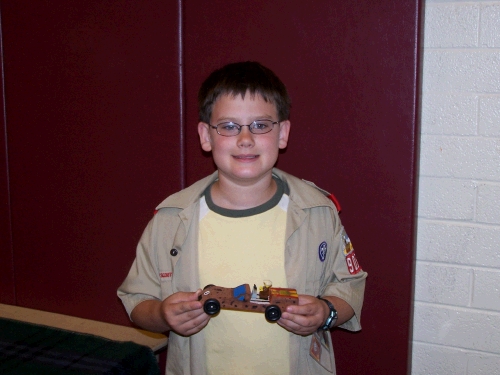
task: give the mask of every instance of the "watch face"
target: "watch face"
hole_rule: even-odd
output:
[[[328,330],[333,327],[334,324],[336,323],[338,314],[333,305],[329,300],[322,298],[318,295],[317,298],[323,300],[328,306],[330,311],[325,323],[321,328],[321,329],[326,330]]]

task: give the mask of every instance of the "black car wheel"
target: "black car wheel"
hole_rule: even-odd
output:
[[[280,319],[281,315],[281,311],[279,307],[275,305],[268,305],[270,306],[266,307],[265,313],[265,317],[268,321],[273,322],[274,322]]]
[[[211,298],[213,299],[208,299],[204,304],[204,309],[205,313],[209,315],[213,315],[217,314],[220,310],[220,304],[218,300]]]

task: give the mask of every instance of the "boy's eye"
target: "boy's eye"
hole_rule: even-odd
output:
[[[265,130],[269,128],[271,122],[269,121],[256,121],[252,124],[252,128],[258,130]]]
[[[238,125],[237,125],[233,123],[223,123],[218,125],[219,128],[224,131],[233,131],[238,130]]]

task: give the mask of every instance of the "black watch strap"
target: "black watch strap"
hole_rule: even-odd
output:
[[[330,312],[325,322],[320,328],[323,330],[327,330],[331,329],[334,325],[336,323],[338,314],[332,303],[329,300],[322,298],[318,295],[317,298],[323,301],[328,305]]]

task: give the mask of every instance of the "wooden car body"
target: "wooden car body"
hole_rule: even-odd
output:
[[[270,287],[266,293],[267,298],[251,298],[256,295],[252,293],[249,284],[243,284],[235,288],[227,288],[213,285],[209,285],[205,287],[201,296],[200,300],[204,305],[205,312],[210,315],[216,315],[220,309],[224,309],[265,313],[267,319],[271,321],[276,321],[281,317],[281,313],[285,311],[286,307],[290,305],[298,304],[298,297],[296,289],[284,288],[276,288]]]

